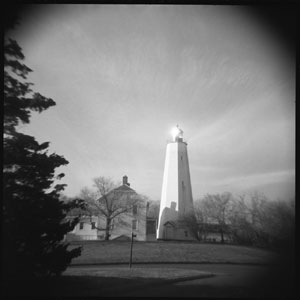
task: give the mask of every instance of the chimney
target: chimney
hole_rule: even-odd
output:
[[[128,182],[128,178],[125,174],[125,176],[123,176],[123,185],[131,186],[130,185]]]

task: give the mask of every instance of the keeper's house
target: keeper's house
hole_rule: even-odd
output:
[[[130,208],[130,210],[119,215],[112,220],[110,227],[110,240],[129,240],[133,231],[136,236],[135,239],[141,241],[152,240],[156,240],[157,219],[156,218],[148,214],[149,208],[149,203],[141,197],[139,197],[139,201]],[[83,212],[73,211],[68,217],[74,217],[80,215],[80,222],[75,226],[73,230],[66,235],[65,240],[69,241],[88,240],[105,240],[105,230],[104,230],[106,221],[105,217],[95,212],[90,214]],[[128,178],[125,174],[123,177],[123,184],[110,192],[111,193],[117,193],[119,198],[131,196],[140,196],[130,186],[128,182]]]

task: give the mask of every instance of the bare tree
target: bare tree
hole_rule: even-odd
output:
[[[227,231],[228,224],[228,219],[230,211],[230,203],[232,196],[230,193],[227,192],[220,195],[218,194],[212,195],[208,194],[204,197],[202,210],[203,216],[206,219],[204,223],[217,222],[218,226],[219,226],[219,230],[221,237],[221,242],[224,243],[224,235]]]
[[[264,197],[260,200],[257,195],[251,196],[251,201],[252,205],[250,210],[254,219],[253,226],[257,237],[258,243],[264,246],[273,247],[281,247],[286,244],[290,242],[293,238],[295,215],[293,201],[285,201],[279,200],[275,201],[271,201]]]
[[[291,199],[288,201],[270,201],[263,193],[253,192],[252,193],[233,196],[229,193],[224,193],[220,195],[206,195],[205,197],[194,202],[194,215],[185,219],[197,239],[205,239],[208,231],[217,229],[211,224],[217,223],[219,231],[221,235],[221,241],[224,242],[224,234],[227,233],[231,239],[237,243],[281,249],[287,249],[289,244],[291,249],[294,242],[295,224],[295,200]]]
[[[192,212],[188,214],[186,214],[181,218],[182,222],[183,220],[187,226],[190,230],[190,232],[197,240],[201,240],[203,235],[204,233],[205,235],[204,226],[204,219],[205,217],[203,213],[203,204],[201,200],[196,200],[193,204],[193,208],[194,208]]]
[[[186,215],[182,218],[190,229],[194,237],[199,240],[206,239],[207,234],[210,229],[209,228],[215,227],[213,223],[217,223],[217,227],[220,233],[221,237],[221,242],[224,243],[224,235],[228,230],[228,222],[231,205],[230,207],[232,197],[230,193],[224,193],[220,195],[219,194],[213,195],[207,194],[203,199],[199,199],[194,202],[194,209],[192,214]]]
[[[230,221],[231,233],[235,242],[267,247],[281,247],[279,246],[293,240],[294,220],[294,201],[271,201],[267,199],[265,195],[257,192],[246,195],[240,195],[232,199],[232,207],[229,219]]]
[[[80,197],[86,201],[87,205],[87,211],[90,215],[97,215],[105,218],[105,225],[100,228],[98,224],[97,230],[104,231],[105,233],[105,240],[109,240],[110,235],[112,230],[112,223],[115,218],[120,215],[128,212],[132,211],[134,205],[138,205],[141,201],[141,197],[131,188],[122,186],[118,187],[110,178],[102,177],[98,177],[93,179],[95,191],[86,187],[81,190]]]
[[[230,232],[232,240],[237,243],[241,244],[245,244],[252,245],[255,241],[255,232],[253,228],[252,221],[253,218],[251,214],[251,210],[249,208],[249,204],[246,203],[246,195],[242,194],[232,198],[231,203],[231,207],[229,217],[228,217],[230,225]]]
[[[250,194],[250,200],[248,203],[248,211],[249,211],[252,228],[255,234],[255,243],[261,245],[267,245],[269,241],[269,237],[266,230],[267,225],[269,221],[269,210],[268,199],[264,196],[266,195],[256,192],[254,192]]]
[[[158,219],[159,217],[160,201],[158,200],[148,200],[148,204],[147,217]]]

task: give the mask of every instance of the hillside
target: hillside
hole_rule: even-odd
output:
[[[161,262],[170,263],[174,262],[191,263],[232,263],[255,264],[267,264],[276,260],[276,254],[269,251],[257,248],[233,245],[191,243],[183,242],[134,242],[133,247],[133,263],[157,263]],[[74,247],[80,245],[83,247],[81,256],[73,260],[71,264],[94,264],[117,263],[128,263],[130,254],[130,242],[112,241],[107,242],[99,241],[88,241],[90,242],[73,243],[70,247]]]

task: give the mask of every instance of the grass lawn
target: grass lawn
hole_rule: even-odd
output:
[[[11,281],[5,282],[2,294],[6,297],[30,298],[69,297],[75,298],[108,296],[155,296],[162,296],[175,297],[179,296],[218,297],[252,296],[260,299],[264,293],[268,295],[286,295],[289,290],[291,272],[287,267],[283,268],[274,267],[275,272],[268,266],[248,266],[242,265],[234,266],[225,264],[265,264],[276,262],[278,258],[275,253],[261,249],[234,245],[204,244],[193,242],[134,242],[133,249],[133,263],[213,263],[224,263],[224,265],[208,265],[198,268],[190,268],[186,265],[182,268],[175,266],[135,265],[130,269],[126,266],[88,266],[83,264],[95,264],[124,263],[128,264],[130,252],[130,242],[112,241],[107,242],[97,241],[89,241],[70,244],[71,248],[82,246],[83,250],[81,256],[73,260],[72,264],[80,266],[67,269],[63,276],[47,280],[39,279],[32,281],[26,279],[19,281]],[[270,282],[270,287],[265,291],[265,287],[257,289],[247,285],[238,285],[238,279],[248,274],[253,281],[261,283]],[[261,268],[266,269],[267,276],[259,277]],[[183,283],[170,283],[169,280],[179,280]],[[249,268],[254,268],[254,272],[247,274]],[[201,279],[186,281],[192,277]],[[238,269],[239,271],[227,271],[232,269]],[[217,273],[213,269],[219,268]],[[225,284],[227,279],[229,284]]]
[[[77,268],[69,268],[62,274],[65,276],[92,276],[105,278],[106,277],[117,278],[136,279],[136,278],[172,280],[182,279],[201,278],[205,278],[214,276],[212,272],[206,272],[199,270],[194,270],[182,268],[170,267],[134,267],[130,268],[123,265],[114,267],[108,266],[102,266],[99,268],[92,268],[88,266],[84,266]]]
[[[257,248],[233,245],[209,244],[205,244],[193,242],[172,242],[134,242],[133,247],[133,263],[158,263],[162,262],[171,263],[179,262],[184,263],[190,263],[194,262],[201,263],[232,263],[255,264],[265,264],[274,261],[277,257],[275,253],[265,250]],[[92,264],[123,263],[128,263],[130,254],[130,242],[118,241],[84,241],[71,244],[70,248],[82,246],[82,253],[80,257],[73,259],[72,264]]]

